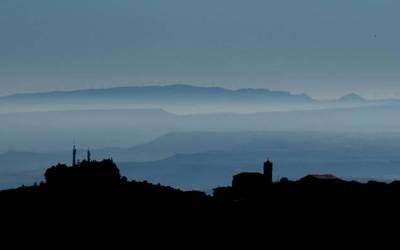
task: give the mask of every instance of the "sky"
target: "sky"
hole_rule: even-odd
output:
[[[315,98],[326,99],[354,92],[370,98],[400,97],[400,33],[398,27],[400,23],[400,1],[388,0],[187,0],[0,0],[0,95],[25,92],[123,86],[185,83],[203,86],[219,86],[229,88],[267,88],[275,90],[287,90],[297,93],[306,93]]]

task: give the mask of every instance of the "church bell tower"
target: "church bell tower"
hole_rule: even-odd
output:
[[[264,162],[264,166],[263,173],[265,178],[268,183],[272,183],[273,181],[273,164],[270,160],[266,160],[268,161]]]

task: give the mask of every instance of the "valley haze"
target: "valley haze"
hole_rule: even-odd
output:
[[[395,99],[379,100],[369,100],[352,93],[335,100],[315,100],[304,94],[299,95],[288,92],[262,89],[243,89],[233,90],[211,87],[200,87],[180,84],[165,86],[130,87],[22,94],[0,97],[0,161],[1,171],[0,188],[7,188],[40,181],[43,170],[50,165],[60,162],[70,163],[72,143],[77,143],[81,158],[90,147],[95,159],[113,158],[126,176],[181,188],[203,190],[228,183],[231,176],[240,171],[258,171],[262,161],[269,156],[277,163],[276,176],[287,176],[291,178],[298,178],[310,172],[329,172],[345,178],[391,180],[400,176],[398,164],[400,160],[397,155],[400,150],[400,101]]]

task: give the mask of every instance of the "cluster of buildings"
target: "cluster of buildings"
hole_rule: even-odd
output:
[[[238,174],[233,177],[232,186],[233,188],[242,189],[257,189],[262,187],[266,185],[272,184],[273,180],[273,163],[269,160],[267,160],[264,164],[263,169],[263,173],[251,172],[246,172]]]
[[[232,184],[232,188],[239,190],[261,190],[267,186],[273,183],[273,164],[270,160],[264,161],[263,173],[253,172],[246,172],[238,174],[233,177]],[[299,182],[306,182],[310,183],[315,182],[336,182],[343,181],[334,175],[330,174],[310,174],[300,179]]]

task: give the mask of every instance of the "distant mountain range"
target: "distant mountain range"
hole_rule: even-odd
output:
[[[284,91],[273,91],[266,89],[252,89],[248,88],[244,89],[232,90],[216,87],[203,87],[180,84],[174,85],[160,86],[141,86],[123,87],[100,89],[89,89],[70,91],[44,92],[40,93],[18,94],[2,97],[1,101],[19,101],[34,100],[38,98],[45,99],[96,99],[112,99],[117,98],[128,99],[135,98],[135,100],[147,100],[158,101],[160,100],[172,102],[180,101],[204,101],[210,99],[229,101],[278,101],[285,100],[307,102],[313,99],[304,94],[297,95]],[[177,99],[170,99],[172,98],[179,98]]]
[[[358,105],[367,103],[367,100],[355,94],[351,94],[343,97],[337,100],[329,101],[317,101],[305,94],[294,94],[284,91],[274,91],[266,89],[243,89],[233,90],[215,87],[202,87],[180,84],[175,85],[159,86],[124,87],[101,89],[88,89],[84,90],[49,92],[26,94],[19,94],[2,97],[0,97],[0,112],[25,111],[65,110],[76,109],[103,109],[140,108],[162,108],[168,111],[178,113],[236,112],[251,112],[274,111],[297,110],[329,107],[333,105],[343,104],[344,105]]]
[[[0,114],[0,153],[8,150],[37,151],[57,151],[69,148],[74,140],[89,147],[101,148],[106,147],[126,147],[145,143],[158,137],[173,132],[189,132],[200,131],[231,132],[256,131],[294,131],[301,132],[308,131],[331,132],[400,132],[400,105],[384,105],[322,109],[293,111],[242,113],[213,113],[182,115],[178,115],[158,109],[122,110],[87,110],[36,112],[20,112]]]

